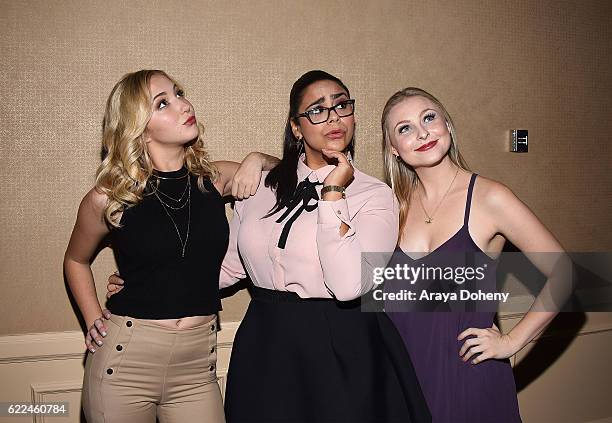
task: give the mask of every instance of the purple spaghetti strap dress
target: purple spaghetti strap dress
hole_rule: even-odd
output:
[[[487,360],[476,365],[462,361],[458,354],[464,340],[458,341],[457,336],[468,327],[485,328],[492,326],[495,314],[490,304],[462,302],[449,306],[448,302],[429,303],[425,306],[419,301],[407,311],[406,304],[386,302],[385,309],[400,333],[410,354],[416,373],[432,415],[432,422],[521,422],[514,379],[509,360]],[[457,233],[428,255],[416,260],[411,258],[398,247],[388,266],[394,268],[397,264],[413,266],[439,266],[458,265],[457,260],[470,261],[472,265],[484,265],[487,269],[485,278],[478,282],[478,288],[490,293],[496,289],[495,274],[496,262],[484,254],[469,235],[468,225],[473,187],[477,175],[473,173],[469,185],[465,209],[464,223]],[[420,288],[437,291],[448,291],[457,290],[457,283],[426,282]],[[385,291],[400,289],[397,281],[385,284]]]

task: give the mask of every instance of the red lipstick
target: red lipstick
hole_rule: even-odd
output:
[[[437,144],[438,140],[434,140],[423,145],[414,151],[417,151],[422,152],[427,151],[434,147]]]
[[[192,116],[186,120],[184,124],[185,125],[191,126],[191,125],[195,124],[196,120],[195,116]]]

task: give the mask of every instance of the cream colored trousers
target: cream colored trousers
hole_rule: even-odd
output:
[[[215,423],[225,421],[221,396],[216,374],[216,351],[217,319],[189,329],[174,330],[162,327],[148,321],[113,315],[106,325],[108,329],[103,346],[97,348],[95,353],[88,352],[83,385],[83,409],[88,423],[155,423],[157,417],[160,423],[197,422]]]

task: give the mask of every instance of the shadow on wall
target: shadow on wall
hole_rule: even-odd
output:
[[[560,313],[551,323],[541,336],[541,338],[523,359],[513,368],[518,393],[527,387],[538,378],[563,355],[565,351],[575,339],[577,335],[586,323],[586,317],[585,313],[579,312],[573,312],[569,313]]]
[[[529,352],[513,369],[517,392],[521,391],[527,387],[540,376],[561,357],[586,324],[586,315],[583,311],[567,312],[573,309],[577,309],[576,298],[572,297],[564,308],[564,312],[558,314],[555,318],[540,336],[540,338]],[[546,277],[523,255],[521,261],[517,266],[516,257],[514,255],[512,269],[508,266],[504,266],[503,255],[498,268],[498,280],[503,281],[510,275],[521,281],[530,281],[526,285],[532,295],[536,295],[535,289],[540,288],[546,283]],[[520,253],[519,249],[508,241],[502,252]]]

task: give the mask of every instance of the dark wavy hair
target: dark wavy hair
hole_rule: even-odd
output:
[[[338,78],[328,73],[321,70],[313,70],[304,74],[293,84],[290,95],[289,102],[289,110],[284,131],[283,154],[281,161],[270,171],[265,180],[265,186],[270,187],[275,191],[276,199],[276,203],[269,213],[265,217],[272,215],[286,207],[292,197],[297,186],[297,167],[299,158],[300,142],[294,135],[291,126],[291,120],[298,126],[299,122],[296,116],[298,113],[298,109],[307,88],[315,82],[328,80],[336,83],[345,90],[350,98],[350,92],[344,83]],[[346,150],[354,157],[354,134]]]

